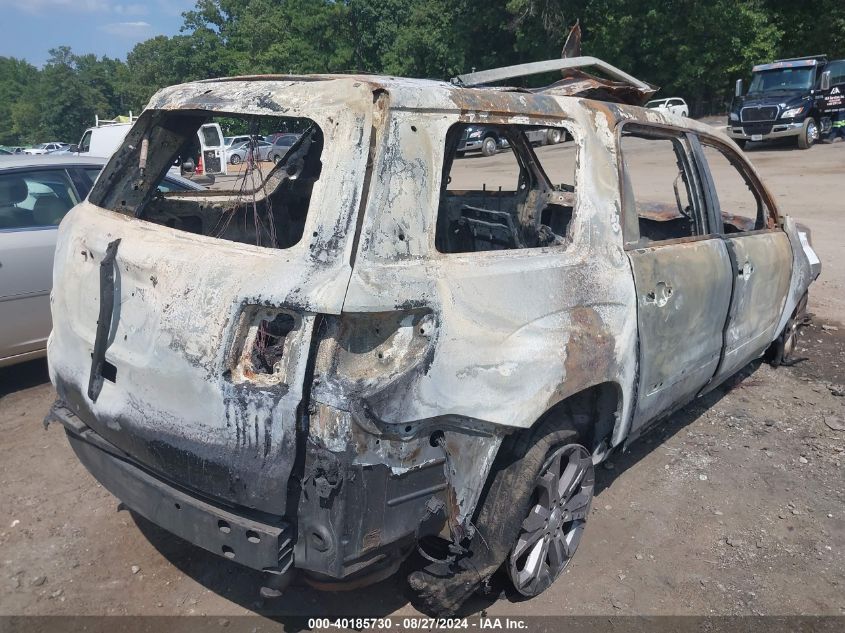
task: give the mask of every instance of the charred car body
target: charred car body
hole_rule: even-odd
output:
[[[52,304],[54,328],[48,347],[51,376],[60,397],[49,418],[63,423],[73,448],[89,470],[128,507],[197,545],[268,574],[279,587],[296,567],[314,584],[373,581],[390,573],[417,543],[449,543],[426,551],[432,564],[411,576],[411,583],[432,610],[450,611],[503,563],[518,591],[538,595],[560,574],[576,549],[592,500],[593,466],[658,419],[716,385],[768,349],[779,359],[788,351],[818,263],[793,221],[781,215],[756,173],[724,136],[695,121],[622,103],[648,99],[650,87],[590,57],[554,62],[569,71],[565,80],[539,91],[476,87],[524,72],[547,72],[547,65],[479,73],[448,83],[367,76],[266,76],[200,81],[157,92],[85,201],[60,226]],[[199,126],[218,116],[307,120],[308,128],[280,161],[233,191],[156,193],[156,185]],[[511,188],[460,185],[454,159],[465,129],[480,124],[497,129],[512,148],[515,179]],[[639,187],[626,142],[664,147],[678,171],[665,187],[669,206],[648,199],[649,187]],[[572,177],[554,183],[524,133],[554,128],[571,136]],[[716,152],[747,186],[752,217],[742,217],[720,196],[704,150]],[[618,81],[598,80],[572,68],[598,64]]]

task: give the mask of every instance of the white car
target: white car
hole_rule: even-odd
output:
[[[661,110],[682,116],[689,116],[689,108],[686,102],[681,98],[666,98],[648,101],[644,107]]]
[[[68,147],[68,143],[56,142],[50,142],[48,143],[42,143],[32,148],[26,149],[25,148],[24,153],[32,155],[40,155],[45,154]]]

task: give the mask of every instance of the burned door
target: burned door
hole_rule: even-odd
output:
[[[637,295],[637,315],[639,339],[639,378],[637,402],[631,429],[635,435],[650,420],[692,399],[716,371],[722,350],[722,335],[731,295],[731,268],[726,247],[720,238],[710,230],[700,181],[692,166],[689,141],[680,131],[626,125],[622,134],[622,177],[627,251],[632,268]]]
[[[789,287],[792,267],[792,252],[787,236],[777,223],[775,214],[765,200],[762,190],[741,157],[728,147],[702,140],[701,160],[708,166],[702,172],[712,188],[711,203],[715,211],[713,215],[721,225],[721,231],[731,260],[734,289],[725,334],[724,356],[712,383],[717,384],[763,353],[778,333],[776,329],[783,311]]]

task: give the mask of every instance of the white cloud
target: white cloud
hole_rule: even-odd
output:
[[[133,22],[120,22],[104,24],[97,27],[100,31],[116,36],[134,38],[145,38],[151,34],[151,25],[144,21],[135,21]]]
[[[142,4],[132,4],[120,5],[114,5],[113,9],[114,13],[125,15],[146,15],[148,12],[148,8]]]
[[[98,13],[124,15],[144,15],[148,13],[148,8],[144,4],[136,3],[118,3],[107,0],[27,0],[23,3],[19,0],[0,0],[0,7],[5,8],[17,9],[32,14],[43,14],[55,11],[63,11],[79,13]]]

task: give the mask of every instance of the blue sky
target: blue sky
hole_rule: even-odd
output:
[[[67,44],[78,54],[93,53],[97,55],[123,58],[136,43],[159,34],[170,35],[177,34],[183,21],[180,13],[193,7],[195,0],[150,0],[146,2],[101,0],[0,0],[0,55],[22,58],[40,67],[49,57],[48,49]]]

